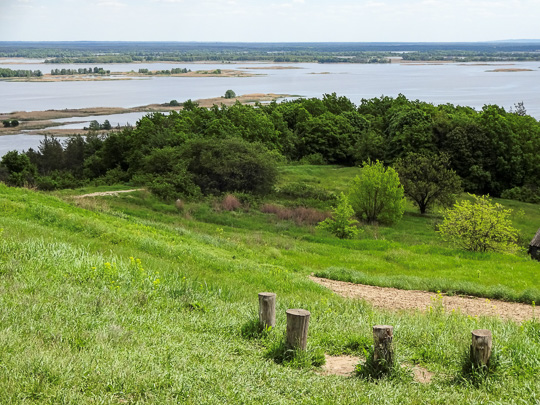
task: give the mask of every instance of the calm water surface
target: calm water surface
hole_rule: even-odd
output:
[[[246,78],[210,77],[154,77],[131,80],[84,82],[0,82],[0,112],[92,107],[132,107],[146,104],[167,102],[173,99],[180,101],[220,96],[228,89],[233,89],[237,94],[258,93],[279,93],[318,97],[325,93],[334,92],[348,97],[357,104],[363,98],[378,97],[382,95],[395,96],[401,93],[411,99],[417,99],[437,104],[450,103],[480,108],[485,104],[497,104],[508,108],[523,100],[529,113],[540,119],[540,62],[521,62],[510,65],[494,64],[486,65],[468,64],[418,65],[387,64],[381,65],[343,64],[295,64],[299,69],[276,70],[266,69],[248,71],[266,75]],[[193,70],[225,68],[237,69],[248,66],[267,67],[263,64],[197,64],[145,63],[141,64],[114,64],[103,66],[112,71],[136,70],[140,68],[159,69],[169,69],[173,67],[187,67]],[[94,65],[74,65],[5,64],[0,66],[15,69],[41,69],[46,72],[53,68],[70,68],[89,67]],[[498,68],[523,68],[534,70],[529,72],[486,72]]]
[[[0,136],[0,157],[4,155],[8,152],[14,150],[21,152],[26,151],[32,147],[36,151],[40,143],[44,136],[40,135],[16,134],[18,135],[8,135]]]
[[[301,69],[245,69],[249,72],[263,75],[243,78],[225,77],[155,77],[124,80],[77,82],[16,82],[0,81],[0,113],[4,112],[93,107],[132,107],[156,103],[163,103],[174,99],[181,101],[215,97],[224,94],[227,89],[232,89],[238,94],[261,93],[276,93],[316,97],[332,92],[349,97],[356,105],[364,98],[379,97],[383,95],[394,97],[401,93],[409,98],[440,104],[450,103],[469,106],[479,109],[486,104],[497,104],[508,109],[522,100],[529,114],[540,120],[540,62],[520,62],[518,63],[417,65],[395,64],[372,65],[356,64],[321,64],[307,63],[290,65]],[[148,63],[98,65],[114,72],[130,71],[145,68],[153,70],[163,70],[175,67],[186,67],[192,70],[237,69],[248,67],[268,67],[273,65],[247,63],[229,64]],[[131,115],[126,114],[111,116],[72,118],[58,121],[68,123],[73,129],[87,126],[90,120],[96,119],[100,122],[108,118],[113,126],[129,123],[134,124],[143,114]],[[14,137],[0,137],[0,156],[3,145],[10,144],[7,150],[16,149],[21,150],[37,146],[42,136],[19,135]],[[1,68],[41,70],[47,74],[52,69],[92,67],[96,64],[61,64],[48,65],[33,63],[8,64],[0,61]],[[487,72],[499,68],[532,69],[525,72]],[[69,123],[84,120],[82,125]],[[274,64],[284,66],[288,64]]]

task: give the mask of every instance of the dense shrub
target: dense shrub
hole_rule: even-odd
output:
[[[452,209],[446,211],[443,222],[439,226],[438,231],[444,239],[466,250],[478,252],[485,252],[490,251],[511,253],[516,251],[518,232],[513,226],[510,217],[512,210],[508,209],[497,203],[493,204],[487,196],[472,196],[474,201],[466,200],[456,203]]]
[[[380,161],[373,163],[365,163],[359,176],[354,179],[349,191],[349,200],[358,218],[370,223],[377,222],[392,224],[398,222],[402,217],[404,210],[404,191],[399,179],[398,175],[392,167],[385,167]]]
[[[506,199],[510,199],[536,204],[540,203],[540,187],[529,185],[521,187],[515,187],[504,191],[501,195],[501,197]]]
[[[332,213],[332,217],[326,219],[318,224],[317,228],[326,230],[341,239],[347,239],[352,238],[358,234],[359,230],[355,225],[359,222],[350,218],[354,216],[354,211],[350,205],[347,196],[341,193],[338,199],[338,203]]]
[[[193,177],[194,182],[204,194],[219,194],[227,192],[243,192],[264,195],[271,191],[277,178],[277,168],[272,156],[261,144],[248,142],[240,139],[196,139],[187,142],[182,150],[181,157],[186,163],[187,170]]]

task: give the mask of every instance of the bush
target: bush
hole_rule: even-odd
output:
[[[252,143],[236,138],[227,139],[194,139],[185,144],[180,157],[186,162],[188,172],[193,176],[193,180],[205,195],[212,194],[220,194],[230,192],[251,193],[259,195],[264,195],[271,192],[277,179],[277,166],[271,155],[260,143]]]
[[[516,200],[536,204],[540,203],[540,187],[530,185],[526,185],[528,186],[516,187],[503,191],[500,198]]]
[[[236,96],[235,92],[234,91],[229,89],[225,93],[224,98],[228,99],[235,98]]]
[[[19,125],[19,121],[15,119],[10,119],[12,120],[3,120],[2,123],[4,127],[17,127]]]
[[[455,204],[453,208],[446,211],[443,221],[438,230],[444,240],[448,241],[468,251],[483,252],[488,251],[514,253],[518,247],[516,243],[518,236],[517,230],[513,227],[510,217],[512,210],[508,209],[497,203],[493,204],[487,195],[479,197],[471,195],[475,201],[464,200]]]
[[[397,223],[402,217],[404,210],[404,189],[400,182],[399,177],[395,170],[391,167],[385,168],[381,162],[377,161],[374,163],[364,163],[360,176],[356,176],[349,190],[349,201],[358,218],[370,223],[379,222],[389,224]]]
[[[0,180],[5,181],[7,185],[19,187],[30,186],[34,184],[37,173],[36,167],[30,161],[27,155],[21,154],[17,151],[10,151],[4,155],[0,161],[0,168],[2,168],[2,177]]]
[[[227,194],[222,201],[221,206],[223,210],[228,211],[234,211],[240,208],[241,208],[242,205],[238,199],[234,196],[230,194]]]
[[[146,185],[150,191],[164,201],[174,201],[180,197],[185,198],[196,197],[200,195],[200,190],[197,185],[193,182],[193,176],[188,171],[185,164],[180,157],[180,151],[178,148],[167,147],[160,149],[155,149],[147,156],[143,158],[142,165],[142,174],[133,175],[133,182]]]
[[[341,239],[347,239],[352,238],[359,233],[359,229],[355,225],[359,222],[350,218],[354,215],[354,211],[350,205],[347,196],[341,193],[338,199],[338,205],[333,209],[332,218],[328,218],[318,224],[317,228],[329,231],[331,233],[335,236]]]

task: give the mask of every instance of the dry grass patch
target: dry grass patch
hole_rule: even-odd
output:
[[[293,221],[298,225],[315,225],[329,217],[330,217],[330,213],[317,210],[317,209],[306,207],[301,207],[289,208],[280,206],[273,204],[265,204],[260,207],[261,212],[276,215],[277,218],[281,220],[289,220]]]

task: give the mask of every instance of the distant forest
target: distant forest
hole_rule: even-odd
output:
[[[4,156],[0,165],[0,179],[12,185],[30,185],[43,189],[70,188],[89,183],[113,184],[124,182],[147,185],[165,198],[232,191],[259,192],[254,188],[272,175],[271,163],[359,165],[363,162],[379,160],[389,165],[413,152],[429,156],[444,155],[449,159],[451,168],[461,177],[466,191],[540,203],[540,123],[526,113],[525,105],[518,103],[511,113],[496,105],[486,105],[481,110],[448,104],[436,106],[426,102],[408,100],[405,96],[362,99],[358,107],[347,98],[334,93],[318,98],[300,99],[269,104],[202,107],[191,101],[183,102],[183,109],[166,115],[159,113],[148,114],[134,126],[104,135],[96,131],[85,138],[78,136],[71,137],[63,144],[55,138],[46,137],[37,150],[29,150],[25,155],[11,152]],[[232,183],[223,184],[223,177]]]
[[[201,61],[232,62],[253,61],[286,62],[351,63],[389,63],[388,57],[402,56],[404,60],[425,61],[437,60],[460,61],[523,61],[540,60],[540,40],[519,42],[509,41],[474,43],[285,43],[210,43],[188,42],[0,42],[0,57],[22,57],[46,59],[47,63],[124,63],[154,61]]]

